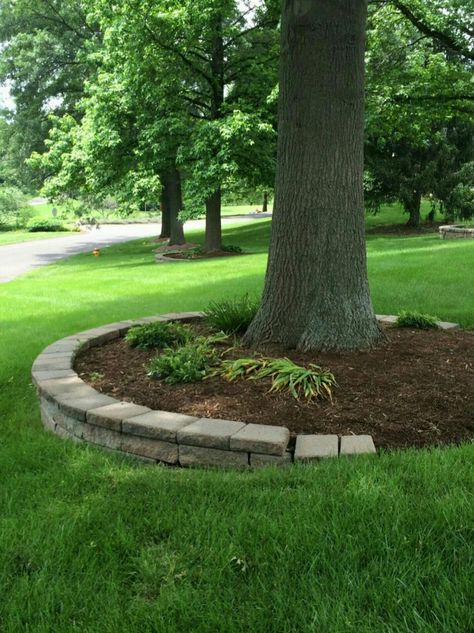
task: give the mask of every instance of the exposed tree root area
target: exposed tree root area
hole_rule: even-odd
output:
[[[263,354],[277,357],[286,356],[299,364],[315,363],[331,370],[339,385],[334,390],[334,401],[298,402],[290,394],[269,393],[269,381],[241,380],[229,383],[220,378],[212,378],[199,383],[172,385],[148,377],[145,364],[159,352],[131,349],[123,339],[84,352],[76,361],[76,371],[97,390],[121,399],[161,410],[168,410],[198,416],[286,426],[294,433],[371,434],[378,448],[421,447],[474,440],[474,332],[423,331],[386,327],[387,340],[374,350],[335,354],[325,353],[315,354],[269,348],[260,350]],[[249,350],[236,348],[230,357],[250,356]]]

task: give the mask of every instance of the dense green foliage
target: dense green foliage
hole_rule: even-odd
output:
[[[170,384],[202,381],[209,373],[210,368],[219,363],[219,355],[215,345],[226,340],[226,335],[216,335],[207,337],[197,337],[174,349],[168,348],[149,363],[148,370],[151,377],[161,379]]]
[[[21,211],[24,207],[26,203],[26,199],[21,190],[11,186],[0,186],[0,227],[10,225],[21,226]]]
[[[245,332],[253,319],[259,307],[260,301],[257,297],[246,295],[239,298],[234,298],[210,302],[205,311],[205,316],[208,323],[211,328],[217,331],[222,331],[228,334],[241,334]]]
[[[153,260],[154,240],[143,240],[106,249],[93,263],[87,253],[42,269],[0,287],[2,326],[0,333],[0,404],[2,427],[0,446],[0,628],[9,631],[70,633],[76,627],[88,633],[120,632],[197,633],[264,631],[270,633],[440,633],[457,633],[473,629],[472,595],[474,500],[473,445],[427,450],[411,450],[337,460],[279,470],[272,468],[245,473],[144,467],[91,447],[68,443],[43,431],[29,372],[35,357],[45,346],[62,337],[106,323],[173,311],[204,309],[211,300],[261,292],[270,222],[264,219],[256,224],[225,228],[225,241],[241,243],[251,255],[158,267]],[[441,240],[434,234],[411,237],[373,235],[368,238],[370,282],[377,312],[394,315],[400,308],[417,309],[474,328],[473,287],[465,283],[474,266],[474,250],[468,241]],[[368,219],[371,223],[399,219],[389,208]],[[191,233],[190,240],[200,242],[203,234]],[[236,566],[234,557],[247,564]]]
[[[398,327],[422,329],[438,329],[438,318],[436,317],[415,311],[408,311],[404,310],[397,316],[396,325]]]
[[[420,221],[420,202],[422,197],[431,194],[433,203],[439,203],[448,219],[474,216],[474,206],[469,192],[474,185],[472,166],[474,159],[474,110],[472,104],[472,61],[461,52],[446,47],[436,38],[429,37],[409,20],[400,20],[399,3],[394,2],[374,7],[370,14],[368,34],[367,81],[366,153],[367,170],[366,193],[368,201],[375,210],[382,201],[399,199],[409,215],[409,222],[416,227]],[[412,2],[410,8],[432,25],[436,22],[444,30],[448,26],[442,14],[451,16],[451,27],[463,24],[462,7],[457,14],[456,3],[443,3],[443,11],[432,2],[428,10],[424,4]]]
[[[142,349],[173,347],[181,346],[192,339],[192,333],[189,327],[181,323],[165,322],[155,322],[153,323],[132,327],[126,334],[125,339],[130,346]]]

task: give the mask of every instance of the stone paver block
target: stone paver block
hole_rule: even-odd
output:
[[[390,324],[395,324],[397,320],[397,316],[391,315],[376,315],[377,320],[383,323]]]
[[[118,330],[111,326],[107,326],[95,328],[81,333],[80,336],[84,338],[84,347],[97,346],[114,339],[119,338],[120,335]]]
[[[195,319],[202,318],[204,312],[181,312],[177,313],[167,313],[159,316],[163,319],[175,321],[186,320],[191,320]]]
[[[269,455],[253,453],[250,454],[250,465],[253,467],[280,466],[286,466],[291,465],[293,461],[291,452],[285,452],[282,456],[273,455]]]
[[[32,373],[32,381],[37,387],[41,381],[69,377],[77,377],[77,374],[71,369],[67,369],[65,370],[56,370],[34,371]]]
[[[41,394],[45,396],[56,397],[65,396],[69,394],[72,398],[84,397],[98,393],[94,390],[76,375],[67,377],[40,381],[38,383],[38,388]]]
[[[78,443],[82,441],[78,436],[72,434],[63,428],[58,425],[57,425],[54,433],[63,439],[65,439]]]
[[[61,411],[62,411],[68,416],[72,417],[81,421],[85,421],[87,411],[110,404],[114,404],[118,402],[117,400],[99,393],[93,390],[94,394],[87,397],[73,398],[67,395],[57,397],[57,402]]]
[[[66,341],[62,340],[47,346],[41,353],[46,355],[57,354],[73,354],[79,349],[81,344],[79,341],[70,340]]]
[[[438,324],[439,328],[443,330],[456,330],[460,329],[460,325],[457,323],[439,321]]]
[[[170,464],[178,464],[178,444],[171,442],[165,442],[149,438],[144,438],[137,436],[122,436],[121,450],[133,454],[156,460]]]
[[[306,461],[329,457],[337,457],[339,449],[339,440],[337,435],[298,435],[296,440],[295,455],[295,461]]]
[[[87,423],[118,431],[122,431],[122,421],[128,417],[137,416],[149,412],[150,408],[125,402],[119,402],[87,411]]]
[[[72,369],[73,360],[70,354],[54,356],[50,358],[49,355],[40,355],[35,361],[32,367],[32,372],[40,371],[61,370],[65,370]]]
[[[352,455],[372,453],[376,453],[376,449],[371,435],[354,435],[352,436],[343,436],[341,439],[340,455]]]
[[[287,448],[290,437],[289,430],[284,427],[254,424],[248,424],[230,438],[230,450],[243,451],[254,453],[277,455],[283,455]]]
[[[78,437],[82,437],[82,432],[84,423],[74,418],[70,417],[60,410],[58,406],[54,402],[50,402],[43,398],[41,402],[41,410],[50,420],[56,424],[56,428],[60,427],[69,433]]]
[[[50,432],[55,432],[56,427],[56,423],[54,420],[45,409],[42,405],[40,408],[41,416],[42,423],[45,429]]]
[[[112,449],[121,450],[122,434],[115,431],[101,427],[88,424],[84,424],[83,427],[82,438],[89,442]]]
[[[245,427],[245,423],[234,421],[202,418],[179,430],[177,434],[177,441],[181,444],[213,448],[228,449],[230,440],[232,436]]]
[[[179,444],[179,462],[181,466],[185,466],[210,467],[214,466],[234,468],[243,468],[248,467],[248,453],[230,451],[211,448],[208,448]]]
[[[177,432],[184,427],[198,420],[198,418],[177,413],[162,411],[150,411],[141,415],[124,419],[122,426],[123,433],[127,433],[143,437],[158,439],[163,441],[176,443],[177,439]]]

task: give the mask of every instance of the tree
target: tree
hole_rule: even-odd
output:
[[[463,163],[472,160],[473,111],[471,97],[471,64],[461,53],[447,49],[415,27],[410,19],[401,19],[398,10],[387,4],[371,12],[368,33],[367,76],[366,165],[371,177],[372,187],[368,203],[397,199],[401,201],[409,217],[408,226],[419,227],[422,195],[437,193],[443,196],[439,200],[446,199],[448,182],[454,187],[453,174],[461,169]]]
[[[364,91],[364,53],[367,3],[362,1],[345,0],[335,3],[330,0],[284,0],[282,12],[282,48],[280,80],[279,131],[275,206],[268,266],[261,308],[245,336],[246,344],[277,343],[306,350],[345,350],[367,347],[379,341],[382,335],[375,318],[370,299],[367,275],[364,230],[363,175]]]
[[[9,155],[9,164],[15,173],[16,183],[28,189],[33,189],[41,185],[44,174],[30,169],[24,162],[32,153],[44,151],[44,140],[47,136],[50,125],[48,114],[53,113],[59,116],[67,113],[78,117],[76,106],[83,94],[85,81],[94,70],[93,56],[89,55],[101,38],[96,25],[86,19],[87,3],[82,0],[36,0],[32,4],[29,0],[3,1],[0,13],[0,82],[8,82],[16,104],[14,112],[10,114]]]

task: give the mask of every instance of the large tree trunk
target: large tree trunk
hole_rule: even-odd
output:
[[[250,345],[273,342],[306,350],[348,350],[369,347],[382,337],[373,312],[368,286],[365,243],[363,190],[364,60],[366,17],[367,8],[365,0],[283,0],[282,19],[282,52],[280,77],[279,133],[275,204],[268,266],[261,308],[245,336],[245,342]]]
[[[163,177],[163,199],[169,207],[169,213],[170,245],[181,245],[185,243],[183,224],[178,218],[179,213],[182,208],[182,194],[180,172],[174,165]]]
[[[415,228],[419,228],[421,221],[421,193],[417,191],[413,191],[413,194],[408,198],[403,201],[403,203],[405,210],[409,215],[407,226]]]
[[[221,250],[222,246],[221,213],[221,191],[219,188],[206,202],[206,217],[205,240],[205,252],[215,252]]]
[[[161,195],[161,231],[160,238],[170,238],[170,210],[169,203],[164,187],[163,187]]]

